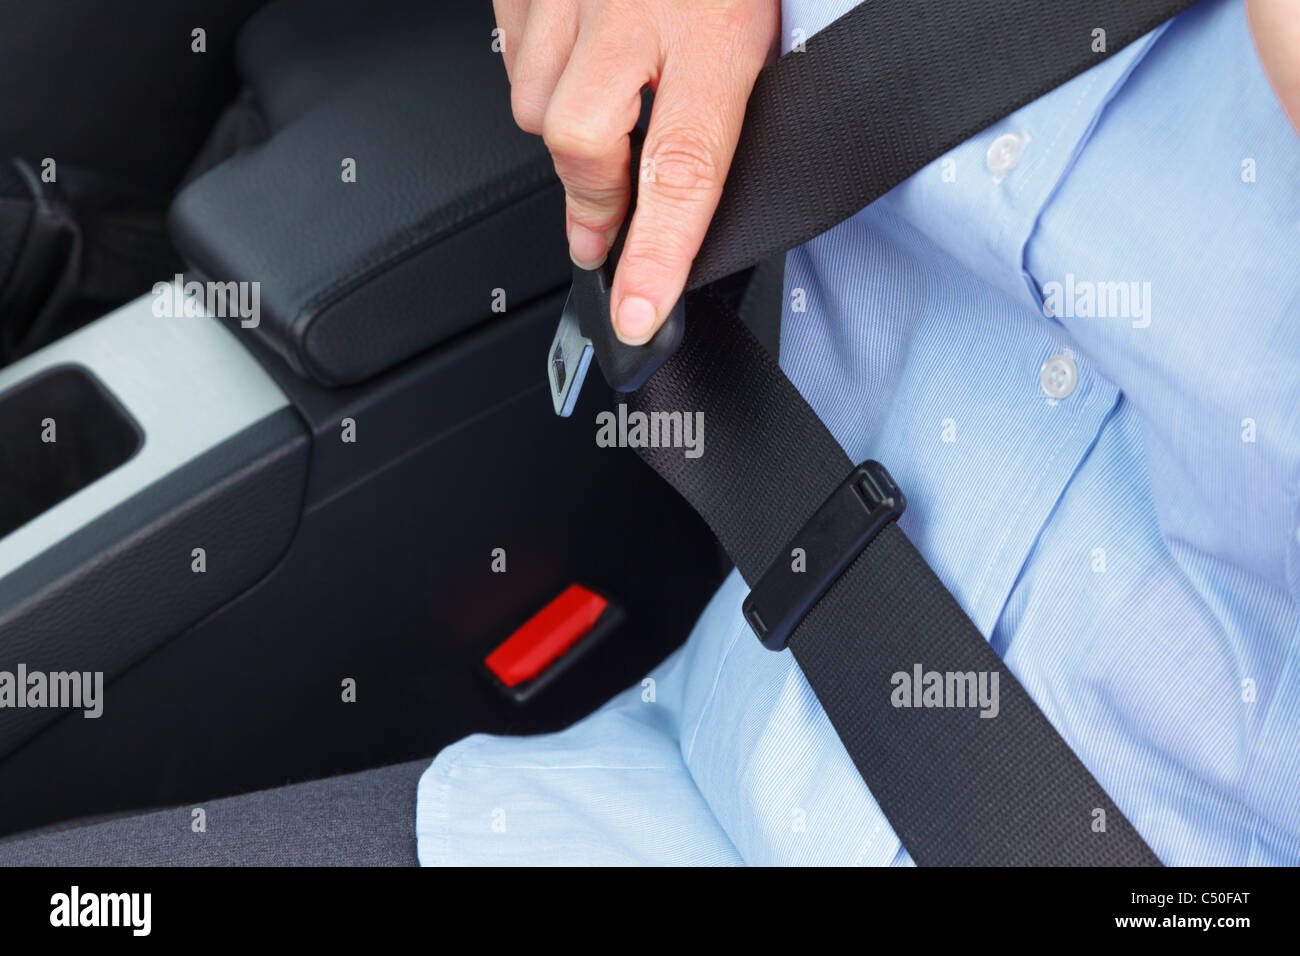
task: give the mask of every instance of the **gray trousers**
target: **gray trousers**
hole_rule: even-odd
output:
[[[0,840],[0,866],[92,866],[312,865],[417,866],[415,829],[416,787],[429,759],[359,773],[137,815]],[[203,832],[195,832],[195,808],[204,809]]]

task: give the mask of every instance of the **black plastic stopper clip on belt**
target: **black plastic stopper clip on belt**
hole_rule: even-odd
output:
[[[744,617],[766,648],[777,651],[783,650],[796,628],[836,581],[889,523],[896,520],[905,510],[906,499],[884,466],[870,459],[855,468],[810,517],[755,584],[742,606]]]

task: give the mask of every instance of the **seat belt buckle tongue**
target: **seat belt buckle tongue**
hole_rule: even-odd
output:
[[[611,322],[610,298],[613,270],[612,261],[594,270],[573,268],[573,283],[548,354],[547,375],[556,414],[564,418],[571,415],[592,360],[593,354],[608,384],[616,393],[634,392],[673,355],[681,341],[684,329],[684,300],[679,300],[663,324],[648,343],[638,346],[626,345],[617,338]]]
[[[572,414],[590,366],[593,355],[592,341],[582,333],[576,310],[573,291],[571,289],[548,354],[548,381],[556,415],[567,418]]]
[[[896,521],[906,507],[906,499],[884,466],[870,459],[855,468],[814,513],[778,555],[753,588],[743,604],[744,617],[766,648],[777,651],[784,649],[794,631],[808,613],[871,542],[890,522]]]

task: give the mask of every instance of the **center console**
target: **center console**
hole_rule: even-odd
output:
[[[92,719],[59,708],[0,707],[0,835],[67,818],[197,800],[422,757],[473,731],[524,733],[561,728],[641,678],[682,639],[728,567],[704,524],[628,450],[598,448],[590,423],[613,399],[592,376],[571,420],[553,415],[543,365],[570,275],[563,233],[563,194],[541,142],[515,129],[501,57],[491,48],[492,9],[480,0],[277,0],[246,25],[235,56],[246,88],[214,134],[205,170],[175,196],[169,224],[196,282],[257,284],[257,314],[226,318],[163,307],[150,293],[0,372],[0,672],[102,672],[103,711]],[[484,655],[575,580],[612,595],[626,612],[616,633],[524,706],[479,677]]]

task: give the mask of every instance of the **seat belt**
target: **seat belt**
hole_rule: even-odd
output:
[[[857,769],[908,853],[918,865],[1161,865],[1156,856],[1010,672],[895,522],[906,501],[886,469],[876,462],[854,463],[728,305],[702,286],[795,246],[852,216],[913,173],[996,121],[1082,72],[1192,4],[1189,0],[1090,0],[1070,4],[1032,0],[867,0],[764,71],[758,79],[720,205],[691,273],[681,345],[643,352],[660,367],[618,378],[641,385],[626,398],[634,410],[702,412],[710,435],[706,454],[686,459],[679,449],[648,447],[637,451],[707,522],[751,588],[743,613],[761,641],[774,651],[789,648]],[[923,670],[999,680],[999,712],[986,719],[976,707],[894,707],[895,673],[911,674]],[[616,364],[595,342],[602,369]],[[607,306],[597,325],[609,327]]]
[[[853,215],[928,164],[1006,116],[1080,74],[1189,7],[1196,0],[866,0],[808,39],[804,52],[790,52],[760,73],[749,101],[742,131],[719,205],[691,273],[687,288],[696,289],[805,242]]]

